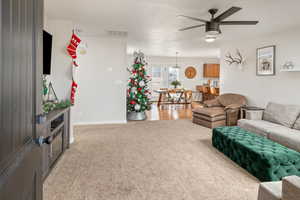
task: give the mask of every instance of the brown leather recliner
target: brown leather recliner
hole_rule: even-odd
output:
[[[245,105],[246,105],[246,99],[244,96],[237,94],[224,94],[220,96],[213,100],[206,101],[204,102],[204,106],[201,108],[195,108],[193,111],[193,123],[195,123],[209,128],[213,128],[221,126],[232,126],[237,125],[237,122],[239,118],[239,112],[241,107]]]

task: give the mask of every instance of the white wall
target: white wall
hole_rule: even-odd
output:
[[[249,105],[266,106],[267,102],[271,101],[288,104],[300,104],[300,72],[280,72],[281,66],[287,61],[293,61],[296,66],[300,67],[300,30],[290,30],[289,32],[279,33],[257,38],[252,38],[247,40],[231,41],[223,45],[221,49],[221,92],[224,93],[230,92],[243,94],[249,99]],[[267,45],[276,45],[276,76],[256,76],[256,49]],[[237,48],[240,50],[246,59],[246,64],[243,71],[239,70],[236,66],[229,66],[224,60],[227,52],[235,52]]]
[[[79,84],[76,102],[73,112],[73,118],[74,124],[90,124],[113,123],[126,123],[126,97],[127,75],[126,66],[127,68],[126,42],[126,38],[115,38],[106,36],[108,37],[86,37],[82,39],[87,42],[88,46],[87,54],[79,57],[78,61],[80,66],[78,73],[78,84]]]
[[[126,94],[127,74],[126,70],[127,64],[126,45],[127,37],[112,36],[101,34],[101,36],[95,37],[82,37],[83,41],[88,44],[87,54],[78,56],[78,62],[80,66],[78,70],[78,89],[76,94],[75,103],[71,110],[71,120],[74,125],[79,124],[114,123],[121,123],[126,122]],[[52,61],[51,74],[47,79],[51,81],[59,99],[60,100],[69,99],[72,80],[72,71],[71,58],[67,53],[66,48],[69,43],[74,26],[71,21],[61,20],[51,20],[46,18],[44,28],[53,35]]]
[[[179,58],[178,59],[178,64],[181,68],[180,69],[180,82],[182,83],[182,87],[189,89],[195,90],[195,86],[203,84],[205,82],[207,82],[207,78],[203,78],[203,64],[208,63],[218,63],[221,61],[217,58],[205,58],[189,57],[191,58],[185,57],[181,57]],[[146,60],[148,64],[148,67],[151,68],[151,66],[161,66],[170,67],[175,66],[176,62],[176,58],[174,57],[164,57],[150,56],[146,56]],[[185,75],[185,69],[190,66],[194,66],[197,70],[197,74],[195,78],[191,79],[186,78]],[[132,56],[129,56],[128,62],[129,61],[128,65],[132,65],[133,61],[132,60]]]
[[[70,91],[72,80],[72,71],[71,58],[67,53],[66,48],[70,40],[72,32],[73,27],[73,23],[71,21],[61,20],[45,20],[45,25],[44,29],[53,35],[52,50],[51,74],[47,79],[52,82],[55,91],[57,95],[59,100],[64,100],[70,98]]]

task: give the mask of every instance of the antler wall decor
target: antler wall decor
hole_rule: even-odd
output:
[[[229,53],[224,57],[226,57],[225,61],[230,65],[235,64],[240,65],[244,63],[244,59],[242,55],[238,49],[237,48],[236,57],[232,56],[231,53]]]

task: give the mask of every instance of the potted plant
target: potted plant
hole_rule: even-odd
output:
[[[174,86],[175,90],[178,86],[181,86],[181,83],[177,80],[174,81],[173,82],[172,80],[171,85]]]

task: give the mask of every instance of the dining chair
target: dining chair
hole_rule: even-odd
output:
[[[185,103],[191,103],[193,99],[193,91],[191,90],[186,90],[185,93]]]
[[[203,99],[202,100],[204,101],[209,100],[210,88],[210,87],[205,85],[203,86],[202,87],[202,91]]]
[[[216,96],[217,95],[217,91],[216,88],[212,87],[210,87],[210,94]]]

